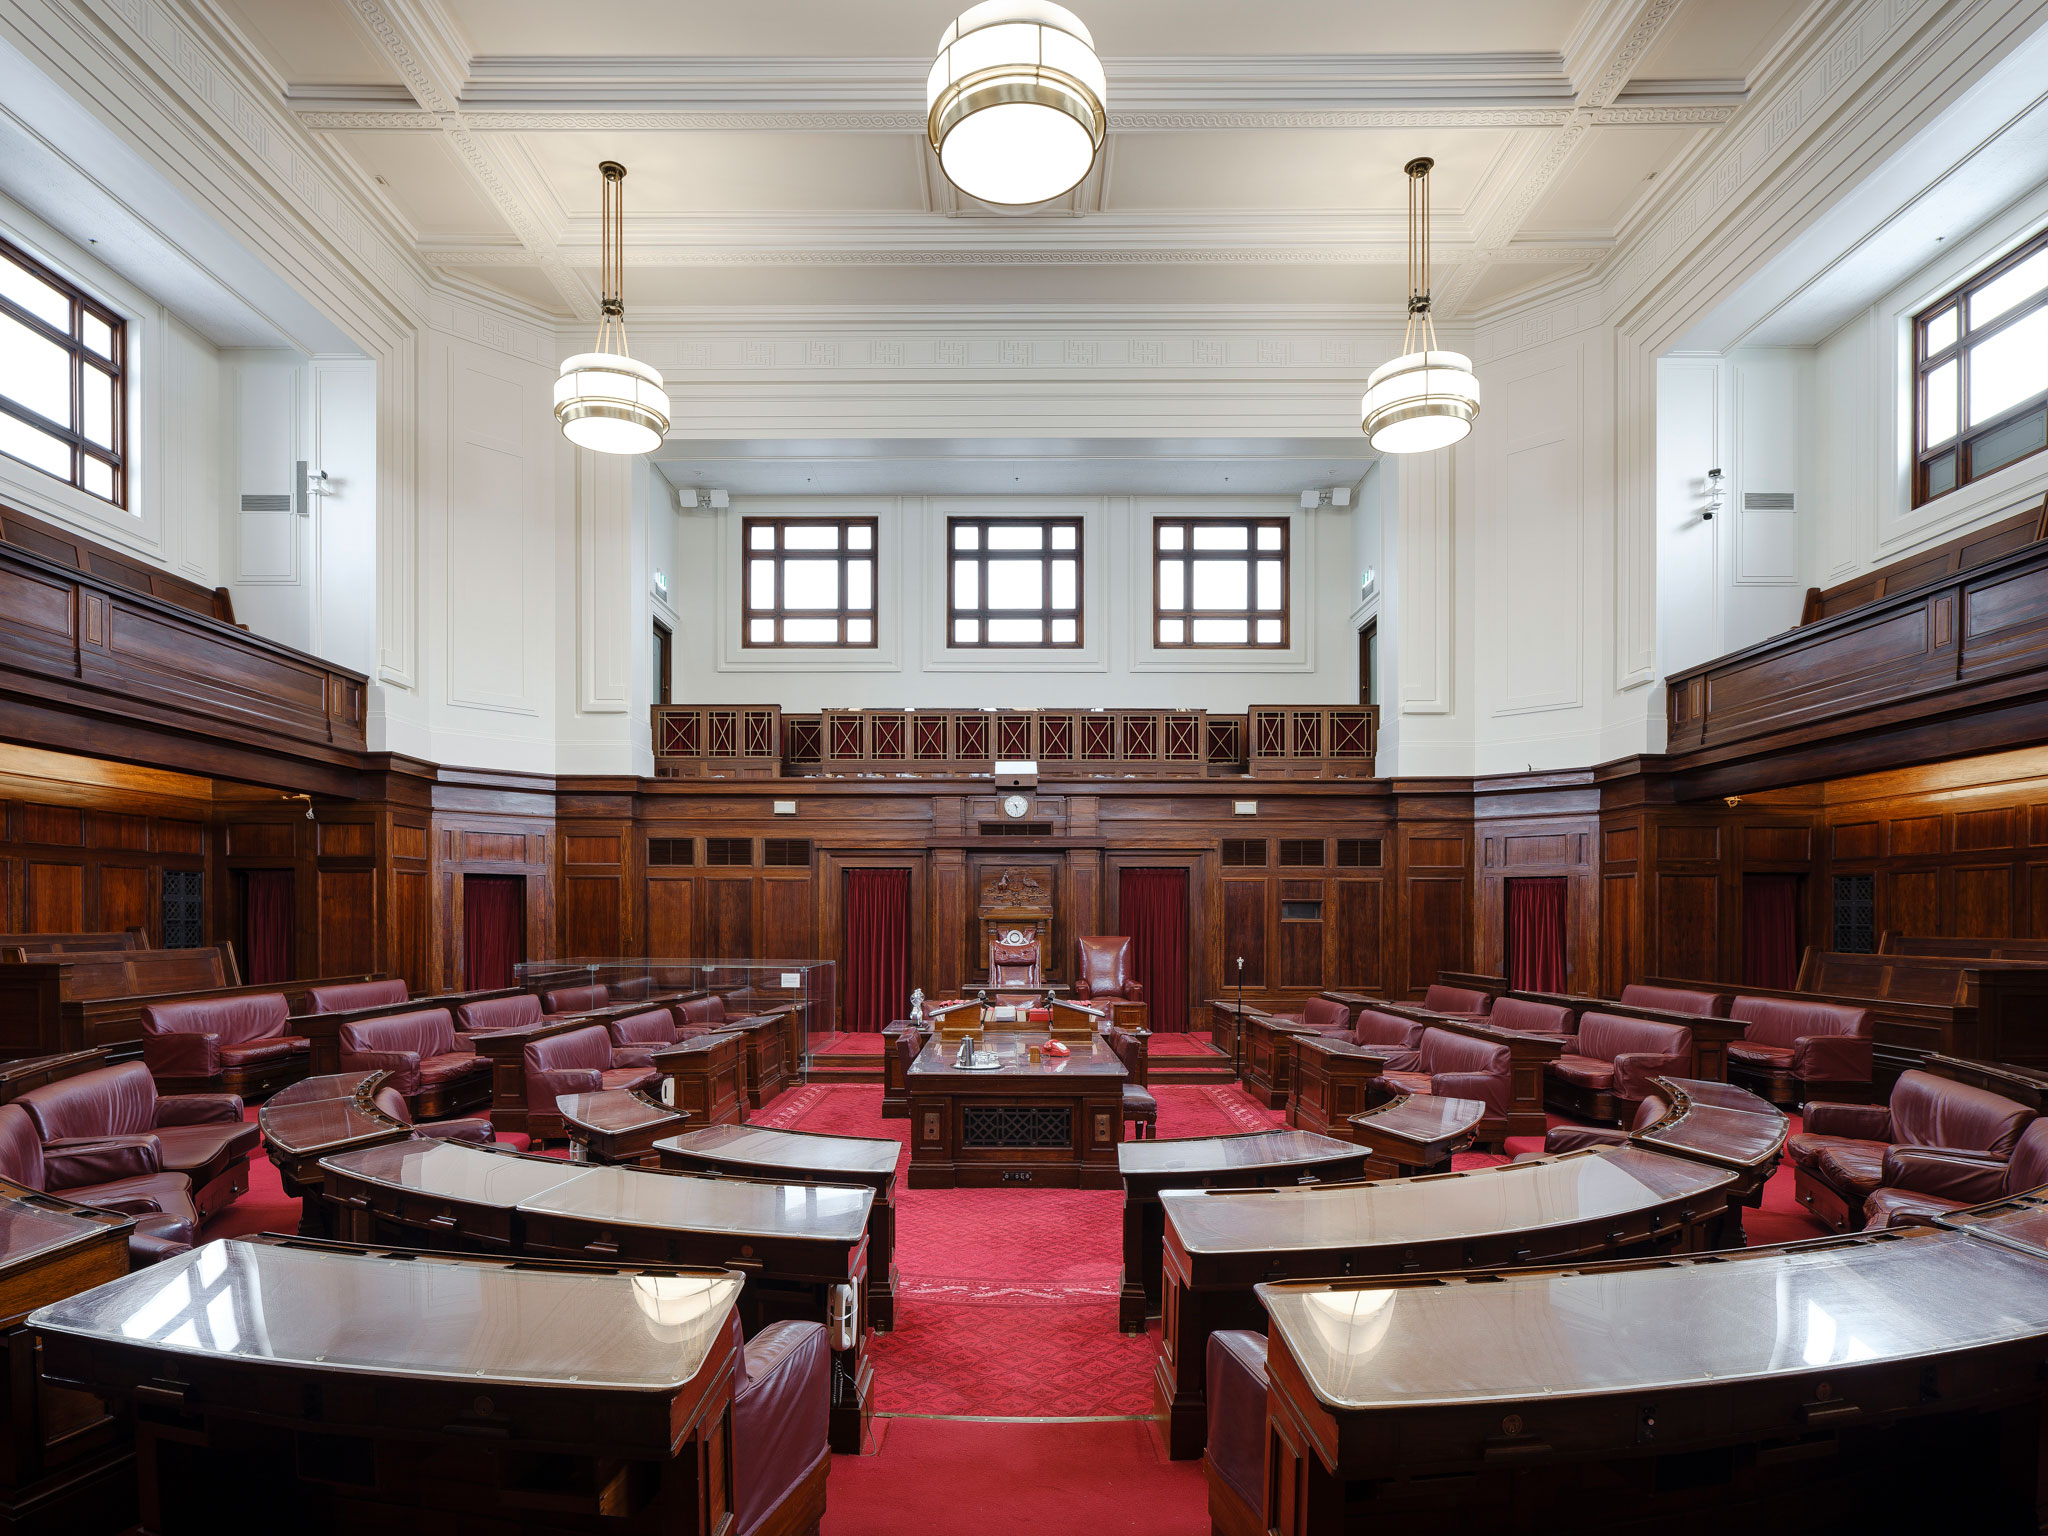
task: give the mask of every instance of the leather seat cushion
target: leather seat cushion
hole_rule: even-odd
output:
[[[469,1053],[450,1053],[423,1059],[419,1065],[419,1079],[422,1087],[434,1086],[488,1071],[490,1066],[489,1058]]]
[[[1878,1144],[1852,1144],[1824,1148],[1814,1166],[1814,1171],[1839,1191],[1866,1196],[1878,1189],[1882,1182],[1884,1148]]]
[[[1928,1218],[1966,1208],[1964,1202],[1894,1187],[1882,1187],[1868,1195],[1865,1201],[1865,1230],[1881,1230],[1890,1226],[1907,1224],[1914,1217]]]
[[[97,1185],[76,1187],[59,1191],[63,1198],[82,1204],[114,1208],[122,1201],[150,1200],[166,1216],[186,1225],[188,1229],[196,1229],[198,1218],[191,1194],[191,1181],[184,1174],[167,1172],[140,1176]]]
[[[203,1169],[216,1174],[237,1158],[246,1158],[256,1151],[260,1137],[258,1125],[246,1120],[159,1127],[154,1133],[162,1144],[162,1167],[167,1171],[191,1172]]]
[[[1403,1093],[1412,1094],[1426,1094],[1431,1091],[1432,1079],[1427,1072],[1390,1071],[1381,1073],[1381,1079]]]
[[[1596,1090],[1606,1091],[1612,1087],[1615,1071],[1614,1064],[1610,1061],[1569,1054],[1564,1054],[1550,1064],[1549,1070],[1564,1080]]]
[[[257,1062],[283,1058],[308,1051],[310,1043],[303,1037],[281,1036],[270,1039],[221,1044],[219,1051],[222,1062],[228,1065],[245,1065]]]
[[[1787,1143],[1787,1151],[1795,1166],[1811,1169],[1817,1168],[1821,1156],[1830,1149],[1841,1148],[1869,1149],[1881,1166],[1883,1153],[1887,1145],[1883,1142],[1805,1132],[1791,1135]]]
[[[1789,1047],[1775,1046],[1752,1041],[1733,1041],[1728,1044],[1728,1055],[1734,1059],[1775,1068],[1790,1068],[1794,1058],[1794,1051]]]
[[[1127,1084],[1122,1087],[1122,1107],[1126,1114],[1141,1112],[1156,1115],[1159,1102],[1149,1089],[1141,1085]]]
[[[601,1086],[606,1091],[630,1089],[644,1087],[658,1082],[661,1074],[653,1068],[622,1067],[602,1071]]]

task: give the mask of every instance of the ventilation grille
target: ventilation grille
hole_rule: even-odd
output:
[[[651,838],[648,843],[647,862],[650,867],[666,867],[689,866],[695,864],[695,851],[694,838]]]
[[[1279,843],[1278,865],[1284,868],[1318,868],[1323,866],[1325,854],[1324,842],[1320,839],[1282,839]]]
[[[1744,509],[1751,511],[1794,511],[1794,492],[1746,492],[1744,498]]]
[[[245,512],[289,512],[293,510],[293,497],[288,493],[275,494],[243,494],[240,499],[240,509]]]
[[[163,870],[161,886],[163,947],[167,949],[197,948],[203,944],[203,877],[201,871]]]
[[[1050,837],[1053,832],[1053,825],[1049,823],[982,822],[978,825],[982,837]]]
[[[1221,845],[1221,862],[1224,867],[1264,867],[1267,862],[1267,848],[1264,839],[1224,839]]]
[[[1840,953],[1875,953],[1876,947],[1874,900],[1874,874],[1837,875],[1834,880],[1833,903],[1833,949]]]
[[[775,868],[808,868],[811,861],[811,842],[807,839],[766,839],[764,845],[764,866]]]
[[[1337,839],[1335,865],[1346,868],[1377,868],[1382,866],[1382,843],[1380,839]]]
[[[712,867],[751,867],[753,862],[753,844],[750,838],[707,838],[705,864]]]

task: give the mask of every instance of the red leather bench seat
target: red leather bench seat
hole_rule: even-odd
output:
[[[339,1035],[342,1070],[383,1070],[393,1073],[390,1085],[408,1096],[490,1070],[489,1060],[476,1055],[473,1043],[457,1033],[448,1009],[433,1008],[356,1020],[342,1026]]]

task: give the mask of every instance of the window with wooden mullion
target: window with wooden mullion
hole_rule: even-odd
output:
[[[875,518],[827,519],[746,518],[742,520],[743,644],[750,647],[871,648],[877,644],[876,566],[878,524]]]
[[[2048,231],[1957,288],[1914,317],[1914,505],[1923,504],[2048,447]]]
[[[1161,648],[1285,649],[1289,644],[1289,544],[1287,519],[1159,518],[1155,520],[1155,644]]]
[[[119,316],[11,245],[0,240],[0,453],[120,507],[126,504],[123,363],[125,325]]]
[[[1009,518],[948,518],[948,644],[960,648],[1078,648],[1082,643],[1082,521],[1078,518]]]

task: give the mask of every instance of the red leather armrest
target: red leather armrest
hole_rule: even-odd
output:
[[[1134,981],[1129,981],[1124,986],[1119,994],[1125,1001],[1141,1001],[1143,997],[1143,987],[1141,983]]]
[[[2002,1193],[2008,1165],[2005,1161],[1954,1149],[1893,1146],[1885,1154],[1882,1184],[1975,1205],[1998,1198]]]
[[[1459,1072],[1435,1074],[1431,1076],[1431,1094],[1441,1098],[1458,1098],[1480,1101],[1496,1112],[1504,1112],[1505,1106],[1502,1102],[1506,1085],[1503,1079],[1488,1073]]]
[[[44,1144],[43,1151],[47,1187],[56,1191],[151,1175],[161,1171],[161,1143],[155,1135],[147,1134],[135,1136],[62,1139]]]
[[[1579,1055],[1579,1037],[1577,1032],[1558,1035],[1561,1045],[1560,1055]]]
[[[215,1033],[169,1033],[146,1035],[143,1040],[143,1061],[154,1078],[209,1078],[220,1074],[219,1034]]]
[[[385,1071],[393,1074],[388,1086],[409,1095],[419,1092],[419,1054],[415,1052],[379,1052],[344,1053],[341,1064],[344,1071]]]
[[[156,1121],[157,1126],[180,1126],[221,1122],[240,1122],[244,1117],[244,1103],[238,1095],[224,1094],[191,1094],[160,1097],[157,1102]]]
[[[744,1345],[747,1381],[737,1391],[733,1407],[734,1503],[739,1529],[754,1529],[826,1452],[830,1389],[829,1348],[821,1323],[787,1321],[767,1324]]]
[[[1861,1140],[1890,1141],[1892,1129],[1889,1108],[1884,1105],[1865,1105],[1830,1102],[1818,1102],[1801,1105],[1804,1130],[1809,1134],[1834,1136]]]
[[[651,1047],[639,1045],[615,1046],[612,1051],[612,1060],[614,1068],[632,1067],[645,1068],[654,1066]]]
[[[1624,1145],[1628,1139],[1628,1133],[1620,1128],[1613,1127],[1578,1125],[1559,1125],[1546,1132],[1543,1151],[1547,1155],[1554,1155],[1590,1147],[1605,1147]]]
[[[493,1126],[488,1119],[468,1118],[416,1124],[414,1128],[417,1137],[475,1143],[490,1143],[494,1138]]]
[[[1690,1063],[1690,1053],[1631,1053],[1618,1054],[1614,1059],[1615,1072],[1612,1090],[1617,1098],[1640,1100],[1654,1090],[1652,1079],[1659,1076],[1683,1075]]]
[[[1871,1080],[1873,1071],[1873,1042],[1870,1038],[1839,1035],[1815,1035],[1797,1038],[1794,1043],[1793,1072],[1801,1081],[1853,1082],[1866,1083]]]

